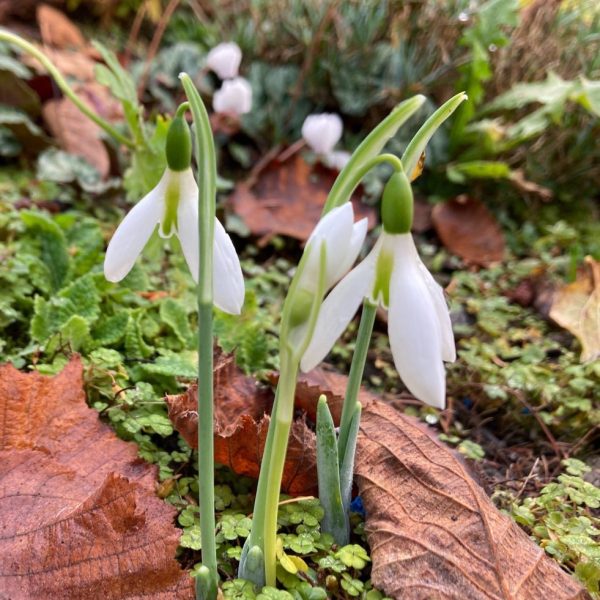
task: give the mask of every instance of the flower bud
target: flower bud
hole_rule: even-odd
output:
[[[404,171],[397,171],[389,179],[384,189],[382,200],[381,215],[384,229],[387,233],[394,234],[400,234],[409,233],[412,227],[413,215],[413,195],[410,182]]]
[[[252,89],[249,82],[245,78],[237,77],[237,78],[225,81],[220,89],[215,92],[213,99],[213,107],[216,112],[221,113],[228,113],[236,115],[240,115],[250,112],[252,105]]]
[[[302,136],[311,149],[318,154],[325,155],[330,153],[341,138],[343,130],[343,124],[339,115],[333,113],[312,114],[306,118],[302,127]]]
[[[185,171],[190,167],[192,154],[192,143],[190,130],[188,124],[182,116],[177,115],[171,122],[167,135],[165,152],[168,166],[172,171]]]
[[[208,68],[215,72],[220,79],[231,79],[237,77],[239,68],[241,62],[242,56],[241,50],[238,45],[232,42],[219,44],[208,52],[206,60],[206,64]]]

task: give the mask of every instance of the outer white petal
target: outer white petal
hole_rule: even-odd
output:
[[[429,290],[434,306],[440,327],[442,346],[442,360],[453,363],[456,359],[456,351],[454,337],[450,315],[442,287],[436,281],[421,260],[417,257],[420,272]]]
[[[332,113],[323,113],[319,114],[310,115],[306,118],[302,127],[302,136],[306,142],[314,152],[324,155],[330,154],[334,147],[341,138],[343,130],[343,124],[340,116]]]
[[[252,89],[250,83],[245,79],[241,77],[224,81],[221,88],[214,93],[213,100],[213,109],[219,113],[228,113],[238,115],[244,114],[250,112],[252,105]]]
[[[237,76],[242,57],[242,52],[238,45],[233,42],[222,43],[211,49],[206,58],[206,66],[216,73],[220,79],[230,79]]]
[[[346,259],[346,252],[353,233],[353,206],[348,202],[340,207],[334,208],[321,219],[311,234],[307,242],[306,249],[310,251],[302,276],[301,287],[311,290],[315,289],[319,276],[321,243],[326,242],[326,260],[325,291],[329,290],[345,273],[354,261],[356,257],[347,266],[345,270],[340,271],[340,263]]]
[[[340,171],[344,168],[351,158],[351,154],[349,152],[340,150],[341,151],[332,151],[328,153],[323,156],[323,163],[328,167]]]
[[[364,297],[369,294],[374,282],[375,267],[379,246],[376,246],[365,260],[343,278],[327,297],[321,306],[312,338],[301,360],[301,370],[305,372],[309,371],[315,367],[325,358],[356,312]]]
[[[180,241],[183,253],[193,278],[196,283],[198,281],[199,261],[198,188],[191,168],[178,174],[180,178],[180,198],[177,217],[177,234]]]
[[[416,263],[423,279],[426,284],[432,299],[440,327],[442,346],[442,360],[453,363],[456,359],[456,352],[454,338],[450,316],[442,288],[435,280],[420,258],[411,235],[411,239],[406,241],[406,248],[407,256],[411,256]]]
[[[431,295],[411,252],[412,238],[411,234],[392,235],[394,246],[394,266],[390,286],[390,302],[388,322],[389,338],[395,365],[404,383],[415,397],[437,408],[445,408],[445,372],[441,356],[441,333],[437,315]]]
[[[367,233],[368,223],[368,219],[364,218],[356,223],[354,223],[351,235],[341,261],[338,261],[335,281],[339,280],[352,267],[358,256],[362,247]]]
[[[105,256],[104,267],[104,272],[106,279],[112,282],[117,282],[123,279],[129,272],[162,217],[164,209],[164,192],[172,173],[167,169],[157,186],[152,190],[130,210],[118,227],[109,243]]]
[[[215,218],[213,258],[213,282],[214,304],[220,309],[231,314],[240,314],[243,305],[245,292],[243,276],[238,257],[231,239],[220,222]]]

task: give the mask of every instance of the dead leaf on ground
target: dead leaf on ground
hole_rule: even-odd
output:
[[[97,412],[86,406],[81,362],[75,358],[55,377],[20,373],[11,366],[0,366],[0,497],[3,509],[3,531],[0,541],[0,568],[3,576],[2,591],[13,600],[28,600],[32,598],[82,600],[92,597],[134,600],[151,598],[164,600],[193,598],[193,583],[174,558],[180,533],[173,525],[174,510],[159,499],[154,492],[156,469],[138,458],[135,445],[118,439],[109,427],[100,422]]]
[[[100,137],[101,129],[86,116],[67,98],[63,98],[56,100],[51,100],[45,103],[42,109],[44,120],[49,130],[58,141],[61,148],[70,153],[83,158],[97,169],[102,178],[106,178],[110,171],[110,160],[108,152]]]
[[[311,421],[316,422],[316,411],[318,399],[322,393],[326,396],[335,426],[339,425],[346,390],[348,382],[348,377],[334,371],[323,368],[316,368],[309,372],[299,374],[295,402],[296,408],[304,410]],[[378,397],[361,387],[359,394],[359,401],[364,405]]]
[[[405,600],[467,600],[529,600],[534,598],[558,600],[584,600],[592,598],[576,581],[567,574],[510,519],[495,508],[481,487],[472,480],[465,467],[455,454],[425,431],[422,426],[377,400],[364,408],[355,467],[355,474],[366,513],[366,533],[371,550],[373,584],[390,597]]]
[[[550,312],[550,317],[557,323],[578,338],[582,345],[581,362],[593,361],[600,357],[600,263],[588,256],[582,269],[578,270],[576,281],[561,288],[556,292]]]
[[[303,241],[307,240],[319,219],[329,191],[338,173],[319,165],[309,165],[298,153],[283,162],[276,159],[270,162],[259,174],[256,182],[240,182],[229,199],[234,211],[244,222],[252,234],[268,238],[277,235],[285,235]],[[356,193],[353,200],[356,221],[368,216],[370,229],[377,223],[374,209],[361,203]]]
[[[215,374],[215,461],[229,467],[237,474],[257,478],[264,448],[270,419],[265,413],[272,401],[272,395],[269,390],[261,389],[255,379],[243,375],[232,362],[219,371],[218,367]],[[296,420],[292,425],[282,480],[282,490],[292,495],[313,495],[317,493],[316,471],[315,436],[303,420]],[[169,409],[169,415],[175,427],[192,447],[197,448],[197,431],[198,423],[196,386],[192,386],[183,394],[166,398]]]
[[[505,242],[503,233],[495,218],[481,201],[463,195],[449,201],[434,206],[432,213],[433,224],[444,246],[451,252],[459,256],[469,263],[482,266],[486,266],[503,260],[505,251]]]
[[[88,44],[80,30],[65,14],[55,8],[44,3],[37,5],[36,15],[41,36],[44,44],[62,49],[69,49],[82,50],[86,48]]]

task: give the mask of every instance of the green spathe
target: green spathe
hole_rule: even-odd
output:
[[[167,136],[165,151],[167,163],[170,169],[174,171],[183,171],[189,168],[191,164],[192,148],[192,143],[190,130],[188,125],[183,116],[176,115],[170,124]]]
[[[393,174],[388,181],[384,189],[382,201],[381,215],[384,229],[387,233],[394,234],[400,234],[409,233],[412,227],[413,215],[413,195],[410,182],[404,171],[398,171]]]

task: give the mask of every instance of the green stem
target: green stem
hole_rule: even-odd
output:
[[[352,361],[341,415],[339,439],[338,443],[339,461],[340,466],[343,464],[348,441],[348,437],[353,415],[355,411],[367,356],[368,349],[373,329],[377,307],[366,299],[363,304],[363,308]]]
[[[368,135],[354,152],[349,161],[339,174],[335,181],[329,194],[323,211],[323,215],[334,208],[343,204],[350,199],[353,192],[359,184],[364,172],[359,177],[359,172],[368,161],[379,155],[385,145],[397,132],[400,127],[421,107],[425,100],[424,96],[418,95],[401,103]]]
[[[59,71],[46,55],[39,50],[34,46],[20,37],[0,28],[0,41],[5,41],[18,47],[35,58],[45,67],[65,96],[69,98],[77,107],[82,113],[95,123],[114,139],[130,148],[135,148],[135,143],[120,133],[111,125],[91,109],[87,105],[72,89]]]
[[[298,367],[298,362],[285,350],[281,357],[281,364],[276,411],[270,426],[273,430],[272,444],[269,454],[263,454],[268,461],[268,465],[261,464],[261,477],[266,465],[267,480],[265,498],[261,503],[258,497],[256,505],[264,504],[264,514],[263,537],[266,586],[276,586],[276,552],[277,518],[281,484],[294,408],[294,400]]]
[[[216,193],[216,161],[214,143],[207,111],[190,77],[183,73],[180,77],[192,111],[195,131],[196,155],[198,164],[199,198],[199,287],[198,300],[199,326],[198,413],[199,417],[198,442],[199,502],[203,567],[208,568],[205,579],[197,578],[196,595],[198,600],[214,600],[217,595],[218,578],[216,552],[214,501],[214,455],[213,414],[213,245]]]

